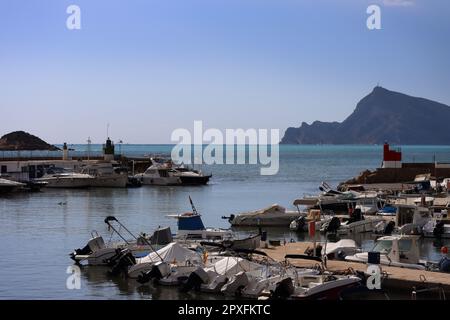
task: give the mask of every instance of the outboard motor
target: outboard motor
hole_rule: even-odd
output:
[[[294,292],[294,287],[293,282],[291,278],[286,278],[276,284],[276,288],[275,289],[271,294],[271,298],[274,299],[286,299],[290,297]]]
[[[134,256],[132,254],[130,250],[126,249],[125,249],[123,250],[122,250],[120,255],[116,262],[109,272],[107,273],[110,275],[114,276],[118,275],[123,272],[127,273],[128,267],[129,267],[136,264],[136,260]]]
[[[443,221],[439,221],[438,223],[437,221],[435,228],[433,230],[433,235],[437,238],[441,238],[445,230],[444,229],[444,223]]]
[[[110,258],[106,260],[106,262],[107,266],[112,267],[119,261],[117,260],[121,258],[123,249],[117,248],[115,251],[115,255],[114,255]]]
[[[392,234],[392,231],[393,233],[395,227],[395,223],[394,221],[390,221],[385,227],[383,231],[383,235],[388,235]]]
[[[331,232],[332,233],[336,233],[339,228],[341,224],[341,223],[339,219],[340,218],[334,217],[328,222],[329,223],[325,226],[324,231],[327,233]]]
[[[207,273],[202,268],[198,268],[198,269],[191,273],[188,278],[186,282],[187,283],[184,283],[180,289],[181,292],[188,292],[193,289],[197,291],[199,291],[201,286],[203,283],[207,283],[208,279],[209,278]]]
[[[438,262],[439,269],[441,272],[450,273],[450,259],[446,257],[444,257]]]
[[[158,280],[166,276],[170,273],[170,266],[165,262],[157,262],[152,266],[151,270],[144,273],[143,274],[138,276],[137,281],[142,284],[144,284],[148,282],[153,279]]]
[[[361,209],[357,208],[356,208],[350,218],[348,222],[349,223],[357,222],[363,220],[364,220],[364,218],[362,214]]]

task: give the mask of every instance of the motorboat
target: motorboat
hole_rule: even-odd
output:
[[[228,281],[232,277],[240,272],[248,272],[263,269],[262,265],[250,261],[239,257],[231,256],[224,257],[211,266],[204,268],[205,267],[200,267],[190,274],[182,289],[185,292],[189,291],[193,289],[204,292],[212,292],[219,293],[222,288]]]
[[[171,161],[161,161],[161,159],[151,158],[151,165],[143,173],[135,175],[134,177],[141,181],[145,185],[204,185],[208,183],[212,175],[204,175],[200,170],[196,170],[186,167],[183,165],[177,166]]]
[[[338,191],[331,188],[326,182],[323,182],[319,188],[322,192],[317,196],[306,196],[301,199],[297,199],[294,203],[308,203],[308,209],[319,209],[322,211],[331,211],[334,213],[347,213],[351,209],[359,208],[364,214],[375,214],[384,204],[384,200],[380,199],[378,193],[369,191],[359,192],[353,190],[343,191]]]
[[[93,181],[95,178],[89,174],[81,173],[76,173],[64,168],[52,167],[47,169],[46,173],[40,178],[34,179],[34,181],[39,182],[47,182],[46,188],[87,188],[91,186]]]
[[[184,266],[189,267],[203,265],[203,260],[202,255],[198,252],[187,248],[176,242],[173,242],[156,251],[150,253],[144,257],[135,259],[135,261],[122,261],[120,258],[112,269],[113,274],[115,274],[125,270],[129,278],[137,278],[141,277],[141,282],[149,281],[153,277],[152,269],[155,264],[160,262],[164,263],[157,265],[159,269],[164,269],[167,273],[161,273],[160,277],[162,278],[168,275],[175,266],[179,267]]]
[[[168,215],[167,217],[173,218],[177,219],[178,232],[175,238],[182,241],[191,240],[200,240],[204,241],[211,240],[226,240],[231,239],[233,235],[232,231],[227,229],[213,228],[206,228],[203,223],[201,216],[198,212],[193,202],[191,197],[189,195],[189,200],[192,210],[192,212],[185,213],[176,215]]]
[[[329,222],[323,223],[320,229],[321,232],[325,232],[336,233],[342,235],[355,234],[368,232],[372,232],[378,224],[380,222],[384,221],[384,219],[380,217],[376,216],[370,216],[364,217],[364,216],[359,208],[357,208],[353,212],[348,219],[344,219],[343,223],[338,217],[333,217]]]
[[[85,262],[89,265],[93,266],[106,265],[114,264],[116,259],[119,259],[125,249],[134,257],[144,256],[154,250],[154,245],[158,246],[165,243],[172,241],[170,230],[164,233],[159,230],[155,231],[154,235],[150,239],[144,234],[137,237],[127,229],[122,223],[112,216],[107,216],[104,221],[112,231],[122,239],[122,242],[120,242],[105,244],[104,238],[95,231],[91,231],[91,237],[83,248],[77,249],[70,254],[70,258],[75,261],[75,263],[80,264]],[[114,222],[118,224],[120,228],[126,231],[133,239],[131,240],[125,238],[125,235],[121,234],[117,227],[113,225]]]
[[[107,161],[99,161],[99,162],[92,164],[87,165],[82,168],[81,171],[82,174],[86,174],[95,178],[90,180],[90,187],[112,187],[123,188],[127,186],[128,181],[128,177],[126,173],[120,170],[122,168],[115,168],[111,162]]]
[[[274,265],[266,267],[260,270],[254,270],[247,272],[242,272],[237,274],[222,288],[222,292],[226,295],[232,295],[242,297],[244,298],[257,299],[261,296],[267,296],[276,290],[277,284],[286,279],[301,277],[307,275],[315,275],[319,274],[319,271],[314,269],[307,269],[291,267],[284,267]]]
[[[426,223],[422,228],[422,233],[424,237],[429,238],[441,238],[449,239],[450,237],[450,224],[446,224],[444,221],[436,219],[432,219]]]
[[[170,174],[174,176],[175,177],[179,177],[182,185],[206,185],[209,181],[213,174],[205,175],[199,170],[197,170],[182,166],[177,166],[172,168],[175,171],[170,171]]]
[[[289,226],[290,230],[300,232],[307,232],[309,229],[309,223],[314,221],[316,230],[320,230],[324,224],[329,223],[334,216],[327,214],[322,214],[320,210],[316,209],[309,209],[308,212],[300,216],[291,222]],[[296,204],[298,200],[295,201],[294,204]]]
[[[354,275],[334,275],[325,273],[320,275],[302,275],[292,279],[292,286],[293,288],[292,293],[289,297],[290,299],[301,300],[337,300],[343,290],[353,287],[359,286],[362,279]],[[278,296],[280,291],[286,291],[282,289],[291,286],[286,284],[287,280],[285,283],[282,283],[275,289],[274,294]]]
[[[330,242],[328,242],[325,244],[321,244],[322,246],[322,255],[326,255],[329,259],[334,258],[342,258],[342,259],[349,255],[354,255],[357,251],[358,247],[355,241],[351,239],[343,239],[339,241],[334,243]]]
[[[292,221],[305,214],[298,211],[288,211],[283,207],[277,204],[274,204],[271,206],[260,210],[242,213],[235,215],[233,214],[228,217],[221,217],[228,220],[232,226],[263,226],[267,227],[278,226],[288,227]]]
[[[148,168],[146,169],[144,173],[134,175],[134,177],[140,181],[144,185],[153,185],[166,186],[181,185],[182,181],[179,175],[173,175],[177,172],[170,167],[163,165],[157,164],[153,164]]]
[[[419,236],[411,235],[392,235],[390,236],[384,236],[377,239],[374,246],[370,252],[379,254],[380,258],[380,264],[384,265],[424,270],[426,269],[426,262],[420,260],[418,241]],[[345,257],[345,260],[350,261],[367,263],[369,259],[369,252],[355,253],[354,255]]]
[[[2,178],[0,178],[0,194],[13,192],[25,187],[27,185],[26,184],[10,180]]]

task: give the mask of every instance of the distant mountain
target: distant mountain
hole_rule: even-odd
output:
[[[316,121],[309,125],[303,122],[299,128],[288,128],[280,143],[285,144],[381,144],[387,141],[392,143],[405,145],[412,144],[450,144],[450,107],[446,105],[426,99],[409,96],[401,93],[390,91],[377,85],[372,92],[361,100],[352,114],[342,122],[324,122]]]
[[[21,150],[28,150],[30,151],[35,150],[46,150],[55,151],[60,149],[54,146],[49,144],[37,137],[26,132],[22,131],[16,131],[5,135],[0,138],[0,150],[4,151]]]

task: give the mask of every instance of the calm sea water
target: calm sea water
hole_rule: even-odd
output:
[[[278,174],[273,176],[260,176],[258,165],[223,165],[203,166],[202,170],[214,173],[210,185],[198,187],[164,187],[146,186],[134,189],[46,190],[38,193],[20,194],[0,197],[0,299],[154,299],[215,298],[207,295],[180,295],[176,289],[141,286],[134,282],[119,278],[108,278],[105,268],[83,268],[81,290],[67,290],[66,285],[66,268],[72,264],[68,255],[73,249],[84,246],[92,230],[96,230],[108,240],[108,231],[103,219],[108,215],[114,215],[135,233],[152,231],[159,226],[169,226],[176,232],[176,221],[165,216],[169,214],[176,214],[191,210],[187,196],[192,197],[207,226],[228,227],[227,221],[220,218],[227,214],[257,209],[276,203],[291,209],[293,200],[305,194],[316,194],[321,180],[334,185],[356,175],[361,171],[378,167],[381,162],[381,146],[324,146],[280,146],[280,169]],[[408,146],[402,148],[405,161],[434,161],[450,162],[450,146]],[[116,152],[136,156],[148,154],[169,154],[172,147],[168,145],[124,145],[116,146]],[[439,258],[439,249],[430,241],[423,241],[422,246],[422,258],[435,259]],[[305,235],[298,235],[287,230],[269,230],[269,237],[276,239],[304,239]],[[366,248],[372,245],[370,237],[355,239]],[[74,145],[74,149],[81,154],[88,148],[84,145]],[[102,146],[92,145],[91,152],[98,152]]]

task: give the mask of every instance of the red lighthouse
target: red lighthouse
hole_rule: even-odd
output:
[[[400,150],[399,151],[391,150],[389,145],[387,142],[384,144],[383,155],[383,163],[382,167],[385,168],[401,168],[402,166],[402,154]]]

